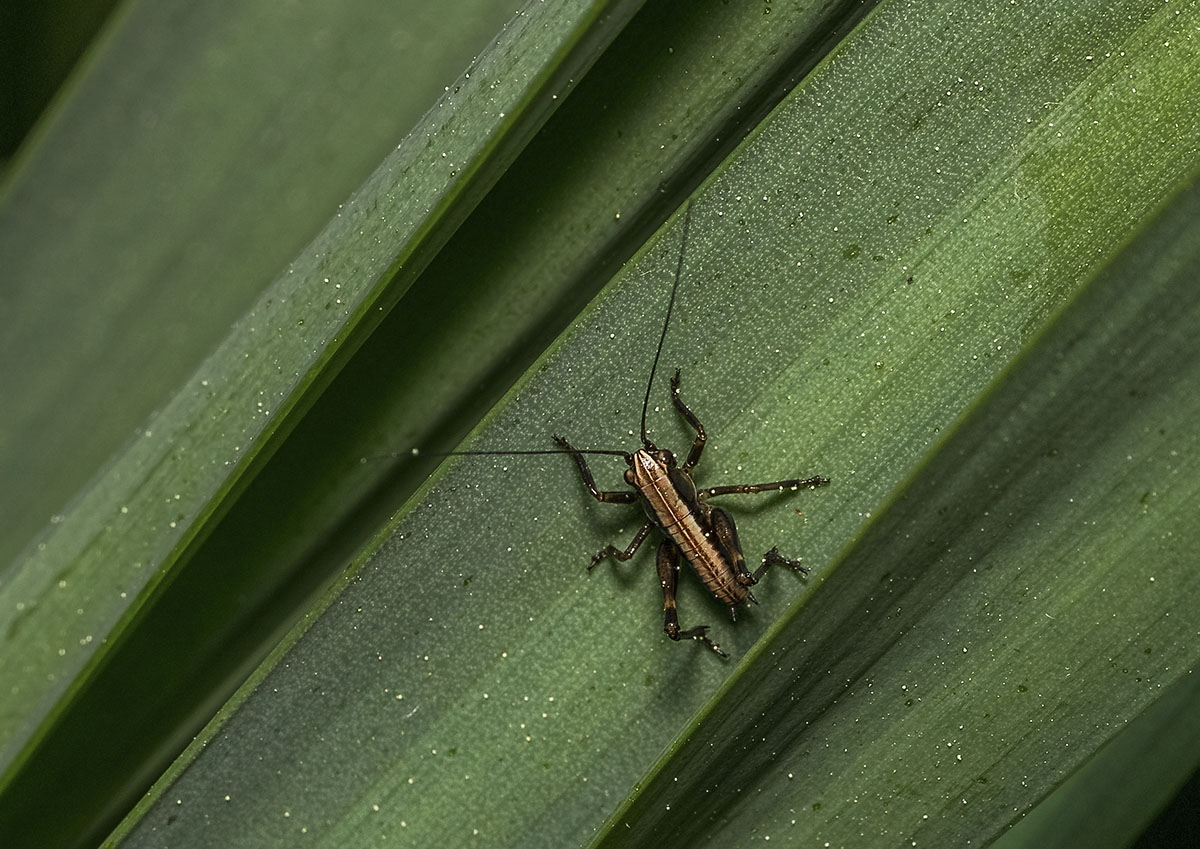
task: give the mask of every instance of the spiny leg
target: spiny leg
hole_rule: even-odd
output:
[[[654,526],[654,522],[646,522],[639,530],[627,548],[623,551],[610,544],[594,555],[588,567],[589,571],[607,556],[611,556],[621,562],[628,561],[638,549]]]
[[[632,490],[602,491],[597,488],[593,476],[585,459],[581,453],[577,451],[561,436],[553,436],[555,443],[562,449],[571,454],[578,467],[585,486],[589,492],[596,500],[607,503],[634,503],[637,496],[636,492]]]
[[[795,479],[755,484],[726,485],[707,488],[698,491],[699,498],[706,499],[715,496],[731,494],[750,494],[773,491],[795,490],[807,487],[812,488],[830,483],[828,478],[817,476],[806,479]]]
[[[762,565],[753,573],[752,577],[756,583],[761,577],[772,565],[779,564],[785,565],[805,576],[809,573],[809,569],[796,560],[785,557],[778,552],[777,548],[774,547],[764,555]]]
[[[682,467],[686,471],[690,471],[699,461],[706,443],[706,432],[698,418],[690,408],[686,406],[679,396],[680,376],[680,369],[676,370],[670,381],[672,396],[672,401],[677,410],[696,432],[697,436]]]
[[[656,560],[657,572],[663,592],[665,621],[664,630],[672,640],[677,641],[688,638],[702,642],[721,657],[729,656],[716,643],[706,636],[708,626],[704,625],[696,626],[684,631],[680,630],[676,606],[676,590],[679,567],[679,551],[675,543],[668,538],[663,540],[659,547]]]

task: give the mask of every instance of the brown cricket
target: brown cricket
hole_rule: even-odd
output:
[[[697,625],[682,631],[676,608],[676,589],[681,558],[691,566],[713,596],[728,607],[735,621],[738,606],[756,601],[750,589],[772,565],[781,564],[806,575],[806,567],[770,548],[754,573],[748,569],[732,516],[707,500],[715,496],[813,488],[830,482],[822,476],[754,484],[735,484],[698,489],[691,474],[701,457],[708,437],[697,415],[679,398],[680,372],[677,368],[670,382],[672,404],[697,435],[682,466],[671,451],[656,447],[647,437],[646,418],[650,395],[682,275],[691,211],[689,206],[684,222],[677,265],[667,310],[646,389],[641,418],[641,448],[632,453],[616,450],[576,449],[560,436],[553,437],[558,449],[515,451],[466,451],[450,453],[462,455],[571,454],[588,491],[596,500],[607,503],[641,503],[648,518],[624,550],[608,545],[592,557],[589,570],[609,555],[622,562],[632,557],[655,526],[665,533],[657,553],[657,571],[664,598],[665,632],[674,642],[689,638],[703,643],[723,658],[728,656],[707,634],[709,625]],[[598,490],[584,454],[621,456],[629,466],[623,477],[633,490]]]

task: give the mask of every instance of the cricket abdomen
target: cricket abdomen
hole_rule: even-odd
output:
[[[737,581],[736,573],[728,558],[715,543],[710,532],[701,524],[702,515],[693,501],[691,505],[671,480],[668,465],[643,448],[635,453],[630,483],[638,488],[652,517],[677,546],[681,555],[694,569],[712,595],[728,606],[735,607],[746,602],[749,597],[748,589]]]

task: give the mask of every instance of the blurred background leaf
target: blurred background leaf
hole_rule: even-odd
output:
[[[107,18],[116,4],[115,0],[48,0],[37,4],[4,3],[0,8],[0,64],[6,71],[0,80],[0,173],[7,164]]]

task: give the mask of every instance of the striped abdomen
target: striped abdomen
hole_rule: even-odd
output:
[[[738,582],[734,568],[728,555],[720,549],[711,533],[706,530],[708,514],[707,505],[700,502],[689,476],[668,464],[669,452],[657,452],[666,457],[658,457],[642,448],[636,452],[627,478],[638,490],[650,515],[675,543],[683,557],[694,569],[714,597],[733,608],[744,603],[750,598],[747,588]],[[681,486],[686,486],[689,491],[681,491]]]

